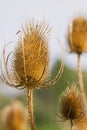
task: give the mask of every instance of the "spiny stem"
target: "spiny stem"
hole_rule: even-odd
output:
[[[29,121],[31,129],[31,130],[35,130],[35,125],[34,118],[33,105],[33,90],[27,89],[28,99],[28,107]]]
[[[83,78],[81,68],[81,54],[78,54],[78,78],[79,84],[81,95],[83,99],[85,107],[86,106],[87,108],[86,103],[86,97],[84,89]]]

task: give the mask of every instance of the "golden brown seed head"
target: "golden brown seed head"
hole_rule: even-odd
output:
[[[48,46],[49,34],[50,30],[43,22],[39,24],[39,23],[34,24],[36,23],[31,22],[30,24],[26,24],[22,31],[19,31],[15,34],[21,33],[21,35],[18,41],[18,43],[14,51],[15,52],[10,52],[6,57],[6,47],[10,44],[7,44],[4,46],[1,63],[1,67],[0,71],[1,71],[0,75],[0,79],[6,84],[12,87],[15,87],[21,89],[25,88],[25,87],[29,89],[53,86],[59,79],[60,78],[63,71],[64,66],[63,57],[65,55],[62,55],[62,60],[60,68],[57,73],[55,77],[53,79],[49,79],[50,74],[49,59],[49,53]],[[9,65],[11,65],[10,69],[9,66]],[[10,60],[10,64],[9,62]],[[4,68],[4,70],[2,69]],[[4,64],[4,67],[3,66]]]
[[[6,106],[2,111],[1,115],[1,119],[4,130],[26,130],[27,116],[26,109],[25,108],[20,102],[16,101],[14,102],[10,105]]]
[[[20,86],[26,85],[26,86],[30,88],[30,87],[34,88],[35,87],[39,87],[43,85],[45,83],[49,76],[49,62],[48,45],[48,39],[49,31],[48,26],[46,26],[43,22],[39,24],[35,23],[26,24],[25,28],[23,29],[23,33],[22,33],[19,41],[14,53],[13,67],[17,74],[17,78],[18,76],[20,80]]]
[[[71,52],[80,53],[87,52],[87,20],[86,19],[82,17],[77,17],[79,18],[74,19],[71,24],[70,27],[69,31],[70,29],[68,36],[68,40],[71,51]]]
[[[68,86],[61,96],[60,101],[60,110],[61,118],[64,120],[77,121],[75,120],[80,121],[85,117],[85,110],[83,102],[80,94],[77,89],[75,84],[72,84],[70,88]]]

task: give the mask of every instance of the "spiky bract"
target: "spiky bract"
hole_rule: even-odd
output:
[[[68,36],[68,40],[71,51],[71,52],[80,53],[87,52],[87,20],[83,17],[79,17],[75,19],[72,21],[69,31],[70,29]]]

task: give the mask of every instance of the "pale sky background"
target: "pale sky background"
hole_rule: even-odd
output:
[[[69,25],[73,18],[77,17],[78,16],[83,16],[87,17],[87,0],[0,0],[0,52],[1,52],[3,45],[4,42],[11,41],[16,41],[17,37],[16,33],[26,21],[26,20],[30,20],[34,17],[35,21],[42,21],[43,19],[44,18],[52,29],[51,31],[50,42],[49,44],[51,52],[52,60],[53,61],[57,58],[61,58],[61,50],[60,50],[57,42],[57,38],[60,40],[64,47],[66,47],[67,41],[67,30]],[[69,67],[76,68],[77,66],[77,59],[75,54],[65,54],[65,62]],[[87,56],[85,53],[82,57],[82,67],[86,69],[87,67]],[[15,90],[9,88],[8,87],[8,91],[17,91],[14,89]],[[4,92],[3,87],[1,90]],[[16,45],[16,42],[15,43]]]

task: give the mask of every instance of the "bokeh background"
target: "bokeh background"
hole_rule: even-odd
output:
[[[32,18],[36,21],[41,21],[45,19],[51,28],[51,33],[49,42],[50,56],[50,63],[52,71],[52,77],[56,74],[61,62],[61,52],[62,54],[58,40],[61,41],[62,44],[65,49],[65,50],[69,50],[67,39],[67,35],[69,27],[70,22],[71,23],[72,19],[79,16],[83,16],[87,18],[87,0],[66,0],[68,1],[62,0],[32,0],[0,0],[0,56],[1,54],[4,43],[6,43],[10,41],[13,41],[14,46],[15,45],[17,41],[18,35],[16,35],[17,31],[22,27],[27,20],[31,20]],[[59,122],[56,118],[56,114],[58,113],[59,105],[58,103],[59,97],[64,89],[71,83],[74,82],[78,85],[77,70],[77,58],[76,54],[72,54],[66,53],[64,55],[64,63],[65,65],[63,73],[61,78],[59,81],[54,87],[50,88],[45,88],[38,90],[34,90],[34,104],[35,112],[34,110],[35,116],[36,126],[36,130],[58,130],[62,129],[63,122]],[[11,88],[0,82],[0,111],[13,100],[16,99],[20,101],[27,107],[27,105],[26,90],[16,90],[15,88]],[[86,88],[87,82],[87,54],[83,54],[81,58],[81,63],[83,71],[83,76],[85,88],[85,92],[87,93],[87,86]],[[13,48],[12,47],[12,46],[7,50],[7,51]],[[2,124],[0,124],[1,129],[0,130],[2,130]]]

